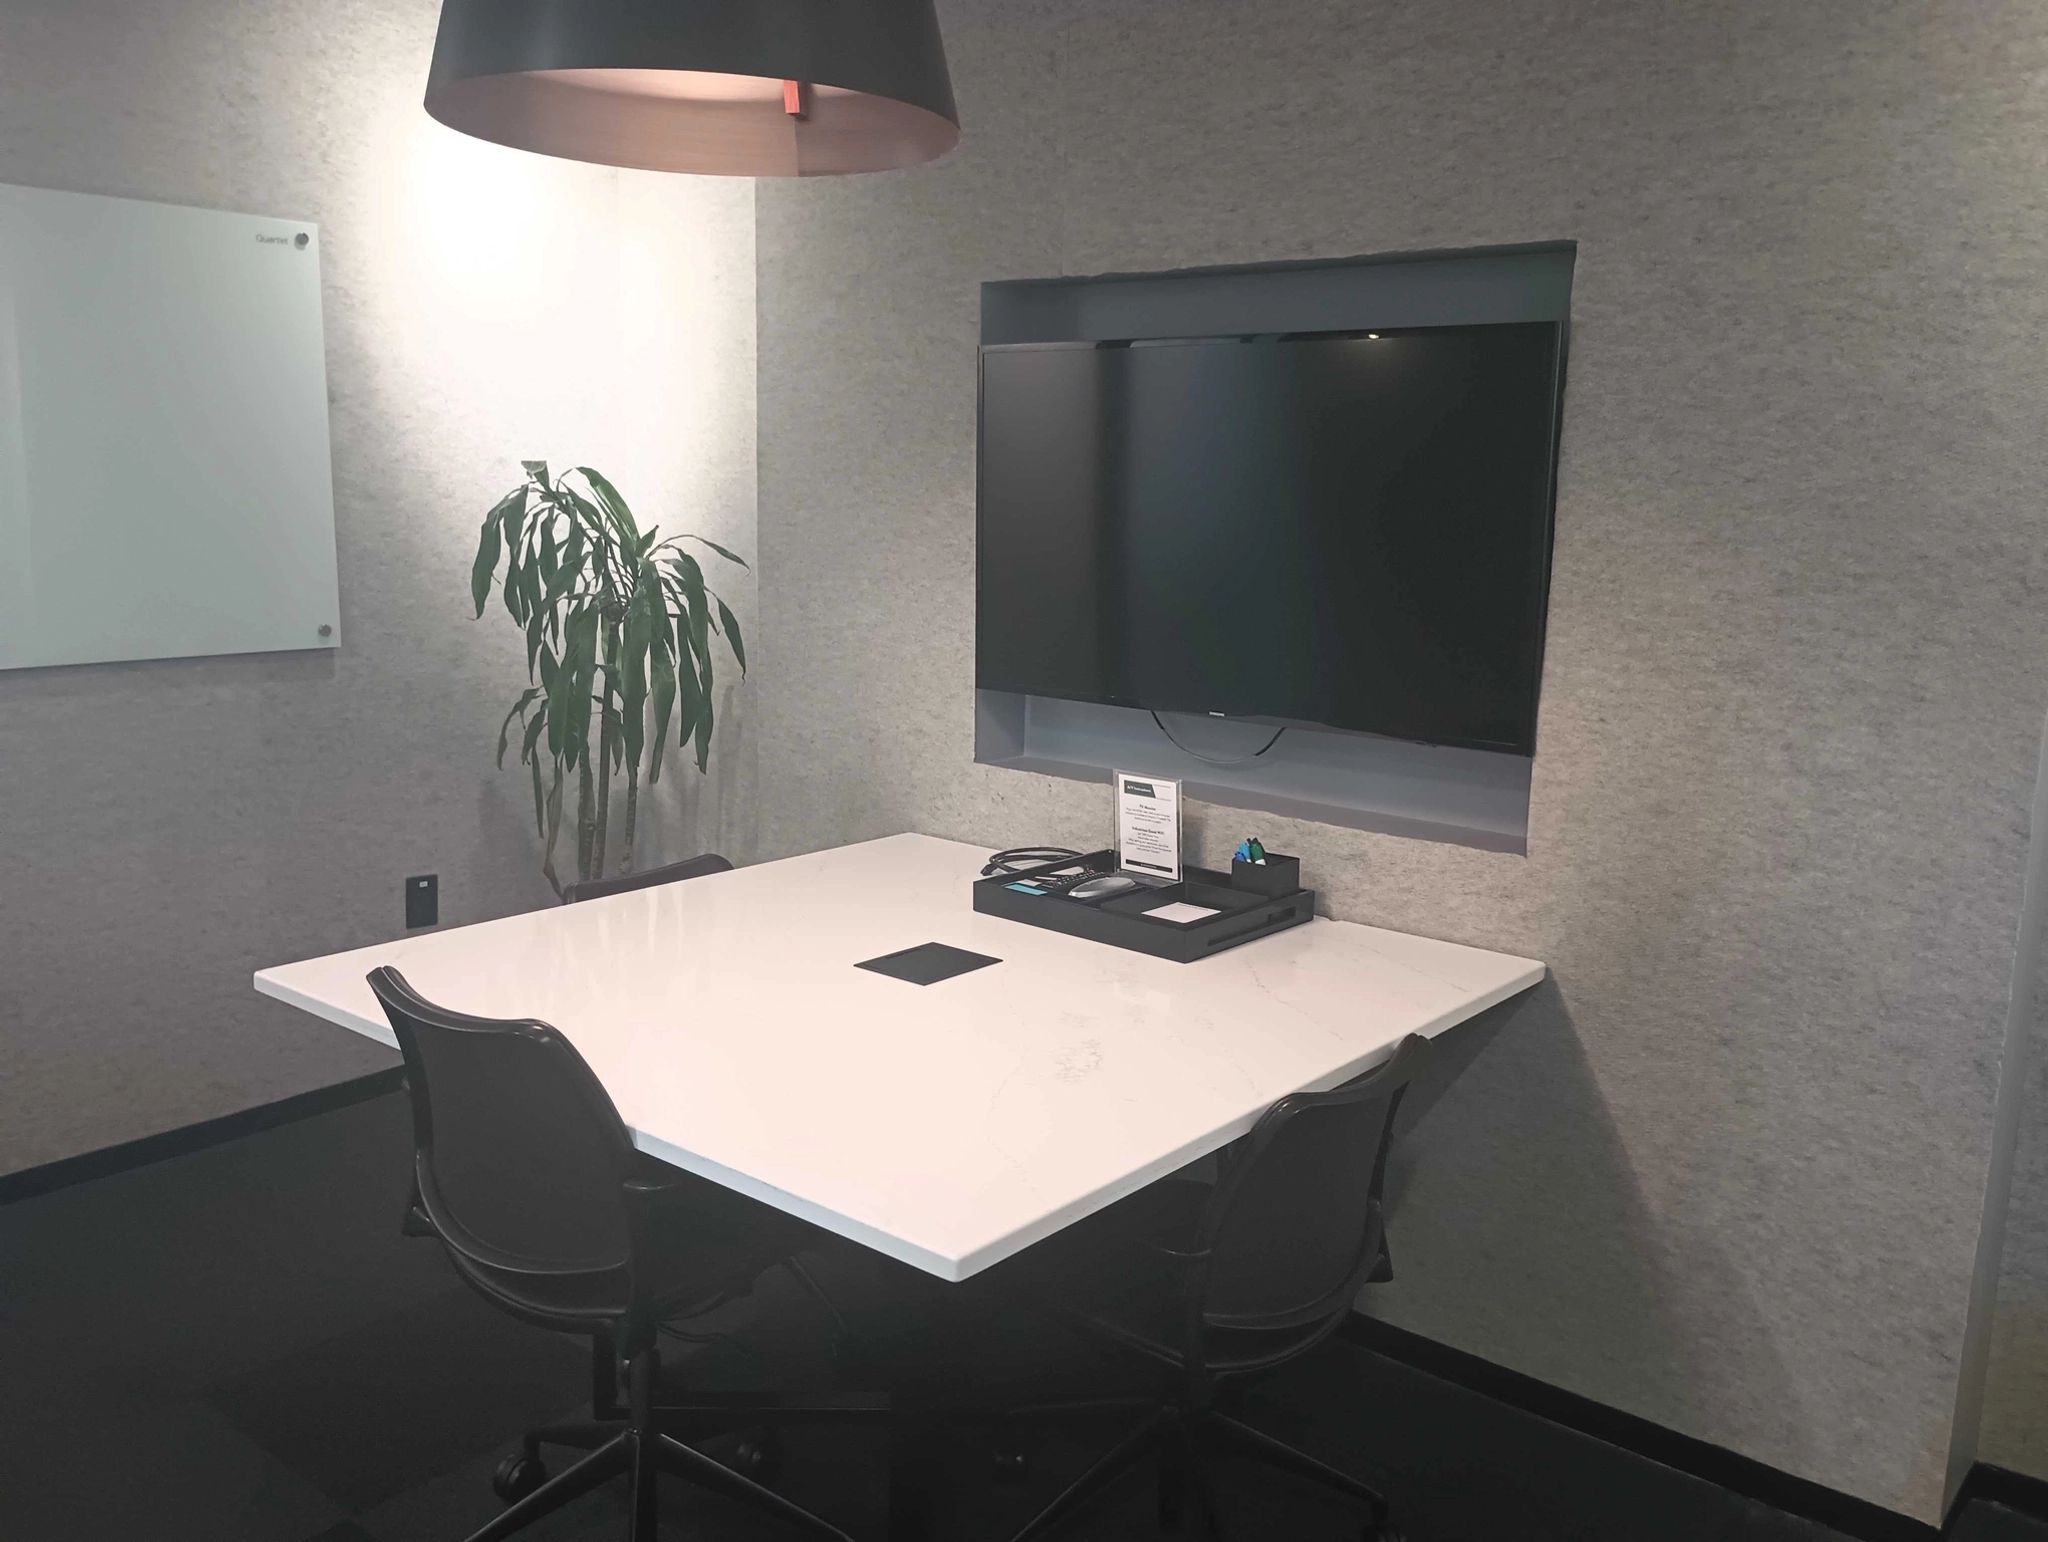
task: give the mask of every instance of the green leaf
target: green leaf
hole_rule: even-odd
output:
[[[540,735],[546,730],[549,717],[547,702],[542,699],[537,710],[527,722],[522,748],[522,760],[538,763],[539,758],[535,752]]]
[[[684,594],[684,615],[687,619],[689,648],[700,661],[708,662],[708,629],[709,613],[706,590],[701,569],[694,559],[685,554],[680,553],[666,561],[676,573]]]
[[[574,468],[587,482],[628,543],[637,544],[639,537],[637,525],[625,501],[608,479],[588,466]]]
[[[686,591],[692,594],[703,593],[705,582],[701,567],[693,557],[683,552],[678,552],[663,560],[665,565],[674,572]]]
[[[508,537],[505,578],[502,585],[504,604],[517,625],[525,628],[540,596],[527,543],[515,536]]]
[[[541,780],[539,758],[530,754],[525,758],[530,767],[537,835],[545,837],[544,808],[544,797]]]
[[[536,609],[529,613],[526,624],[526,637],[529,680],[535,679],[539,652],[544,643],[547,616]]]
[[[614,520],[586,498],[564,483],[557,489],[560,496],[582,523],[587,524],[592,537],[601,543],[609,540],[614,527]]]
[[[581,568],[565,563],[558,568],[553,580],[549,584],[541,599],[542,607],[552,610],[573,588],[581,575]]]
[[[689,639],[693,648],[697,667],[702,676],[703,688],[708,697],[713,687],[715,670],[710,643],[708,610],[700,606],[690,617],[690,630]]]
[[[566,660],[557,658],[551,646],[544,644],[540,654],[541,673],[547,704],[546,714],[549,755],[558,760],[568,759],[573,765],[573,754],[565,747],[564,734],[567,721],[568,697],[571,689],[572,673]]]
[[[520,567],[520,581],[523,592],[523,604],[529,618],[540,609],[545,586],[535,563],[530,558]]]
[[[552,701],[563,717],[560,752],[571,766],[587,763],[591,709],[595,684],[598,629],[603,616],[596,605],[586,604],[571,617],[565,629],[565,652]]]
[[[571,513],[568,517],[568,529],[565,537],[553,554],[554,566],[542,599],[543,606],[554,607],[587,576],[586,562],[590,552],[590,543],[582,522]],[[548,554],[544,552],[543,563],[547,562]]]
[[[496,761],[498,768],[502,770],[504,757],[508,744],[510,726],[514,718],[518,717],[541,693],[538,689],[530,688],[521,695],[504,720],[498,742]]]
[[[648,693],[648,657],[652,644],[653,620],[645,592],[637,595],[627,617],[622,642],[621,675],[621,725],[625,758],[637,767],[644,753],[645,705]]]
[[[529,486],[523,483],[503,500],[499,506],[502,522],[504,543],[509,552],[518,552],[521,529],[528,504]]]
[[[471,584],[476,618],[481,617],[489,596],[492,579],[501,553],[498,510],[494,509],[486,518],[481,529],[479,547],[472,567]]]
[[[718,611],[724,626],[727,640],[744,675],[747,668],[745,649],[739,624],[735,616],[725,602],[721,600],[718,603]]]
[[[582,574],[588,544],[584,529],[580,522],[572,520],[569,532],[562,549],[561,558],[562,569],[571,579]],[[568,586],[566,583],[562,586],[565,593]],[[556,592],[551,585],[550,594]]]
[[[741,557],[727,548],[704,537],[692,535],[685,538],[698,541],[722,557],[744,568],[748,568],[748,563]]]
[[[523,467],[531,479],[545,491],[552,492],[549,480],[549,469],[546,461],[522,461]]]
[[[698,720],[708,712],[709,705],[688,646],[685,630],[687,623],[681,618],[677,618],[677,642],[675,656],[675,676],[678,692],[678,717],[677,740],[679,747],[686,747],[696,730]]]
[[[713,708],[707,692],[695,729],[696,759],[700,773],[708,772],[708,755],[713,723]]]
[[[649,776],[650,785],[657,781],[677,694],[677,676],[666,626],[655,629],[651,651],[652,669],[652,694],[655,713]]]

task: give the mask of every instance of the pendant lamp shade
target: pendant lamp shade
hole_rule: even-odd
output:
[[[557,157],[659,171],[757,176],[809,176],[898,168],[937,158],[957,144],[960,128],[932,0],[444,0],[426,100],[428,113],[451,128],[493,142]]]

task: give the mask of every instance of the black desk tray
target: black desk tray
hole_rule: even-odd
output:
[[[1188,867],[1180,883],[1139,889],[1097,904],[1078,902],[1057,894],[1028,894],[1007,886],[1083,864],[1097,874],[1117,871],[1117,852],[1107,850],[977,881],[972,888],[974,910],[1186,964],[1313,919],[1314,891],[1298,888],[1278,896],[1232,887],[1230,874]],[[1219,914],[1186,924],[1155,920],[1141,912],[1178,901],[1215,908]]]

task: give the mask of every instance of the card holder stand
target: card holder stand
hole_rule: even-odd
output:
[[[1315,892],[1295,887],[1286,893],[1267,893],[1234,884],[1230,874],[1189,866],[1179,883],[1149,887],[1098,903],[1074,901],[1059,893],[1023,893],[1011,886],[1082,865],[1092,873],[1112,873],[1118,870],[1118,854],[1111,849],[977,881],[973,887],[973,910],[1186,964],[1313,919]],[[1217,914],[1184,924],[1155,919],[1143,913],[1178,901],[1217,910]]]

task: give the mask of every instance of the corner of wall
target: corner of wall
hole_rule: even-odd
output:
[[[2048,925],[2048,723],[2044,725],[2029,822],[2028,846],[1993,1119],[1990,1158],[1956,1386],[1956,1399],[1942,1501],[1944,1513],[1953,1504],[1979,1451],[2016,1151],[2032,1064],[2033,1004],[2041,958],[2044,925]]]

